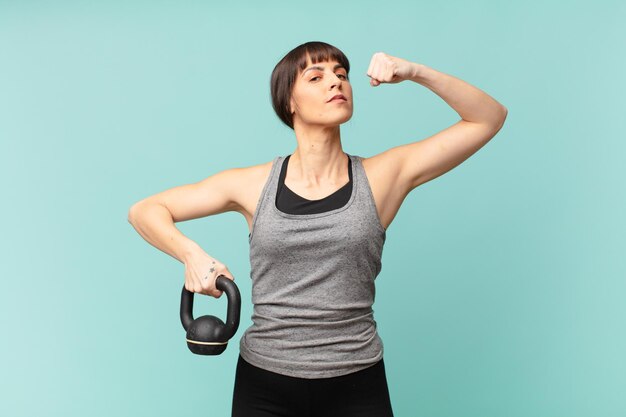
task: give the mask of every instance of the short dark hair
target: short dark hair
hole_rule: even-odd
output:
[[[271,76],[270,86],[273,108],[280,119],[293,130],[293,119],[290,109],[290,102],[294,84],[299,70],[301,71],[305,69],[307,64],[307,57],[309,57],[312,63],[327,62],[325,61],[335,60],[345,68],[347,74],[349,73],[350,67],[348,59],[341,50],[327,43],[316,41],[312,41],[300,45],[293,49],[282,58],[275,67]]]

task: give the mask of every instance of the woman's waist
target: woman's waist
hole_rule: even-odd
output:
[[[282,323],[286,325],[295,326],[328,325],[330,326],[353,325],[357,323],[369,322],[373,322],[373,310],[371,304],[367,302],[344,304],[340,306],[330,305],[320,305],[314,302],[304,304],[300,302],[297,304],[283,303],[279,304],[269,303],[260,303],[254,304],[252,318],[253,322]]]
[[[307,355],[311,354],[311,350],[320,349],[329,349],[345,353],[366,350],[379,341],[377,326],[372,314],[344,320],[326,321],[317,321],[297,319],[284,319],[257,315],[253,315],[253,324],[245,332],[244,338],[250,346],[254,346],[261,351],[269,351],[276,349]]]
[[[259,333],[262,337],[313,338],[340,338],[360,337],[369,338],[377,327],[371,308],[365,311],[354,312],[316,311],[301,311],[286,309],[263,309],[256,306],[252,315],[253,326],[250,327],[250,332]]]

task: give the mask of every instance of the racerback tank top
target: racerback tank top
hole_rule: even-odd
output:
[[[297,214],[281,212],[275,204],[279,188],[281,168],[285,157],[279,156],[274,159],[270,174],[259,199],[252,223],[252,230],[249,236],[253,311],[252,317],[253,325],[246,330],[240,341],[240,353],[243,359],[256,366],[280,374],[303,378],[324,378],[345,375],[372,366],[383,358],[383,344],[378,334],[372,307],[375,297],[374,281],[381,269],[381,259],[386,233],[379,220],[371,190],[359,156],[348,155],[352,169],[351,193],[348,201],[343,206],[327,211],[310,214]]]

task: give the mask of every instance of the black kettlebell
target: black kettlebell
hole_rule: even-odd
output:
[[[188,347],[193,353],[203,355],[219,355],[226,349],[229,339],[233,337],[237,330],[239,325],[241,301],[240,293],[238,288],[232,280],[223,275],[219,275],[216,280],[216,288],[226,293],[228,300],[228,304],[226,324],[216,317],[209,315],[202,316],[194,320],[193,317],[193,306],[194,292],[188,291],[183,285],[181,300],[181,305],[180,316],[183,327],[187,331],[186,338]]]

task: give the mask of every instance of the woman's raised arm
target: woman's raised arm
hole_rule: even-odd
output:
[[[406,80],[414,81],[432,90],[454,109],[461,117],[460,121],[430,137],[422,140],[390,149],[380,156],[389,164],[398,170],[397,178],[409,191],[416,187],[445,173],[463,162],[493,138],[503,125],[508,111],[504,106],[486,93],[464,81],[421,64],[411,62],[379,52],[373,55],[367,72],[372,86],[377,86],[384,83],[396,83]]]

